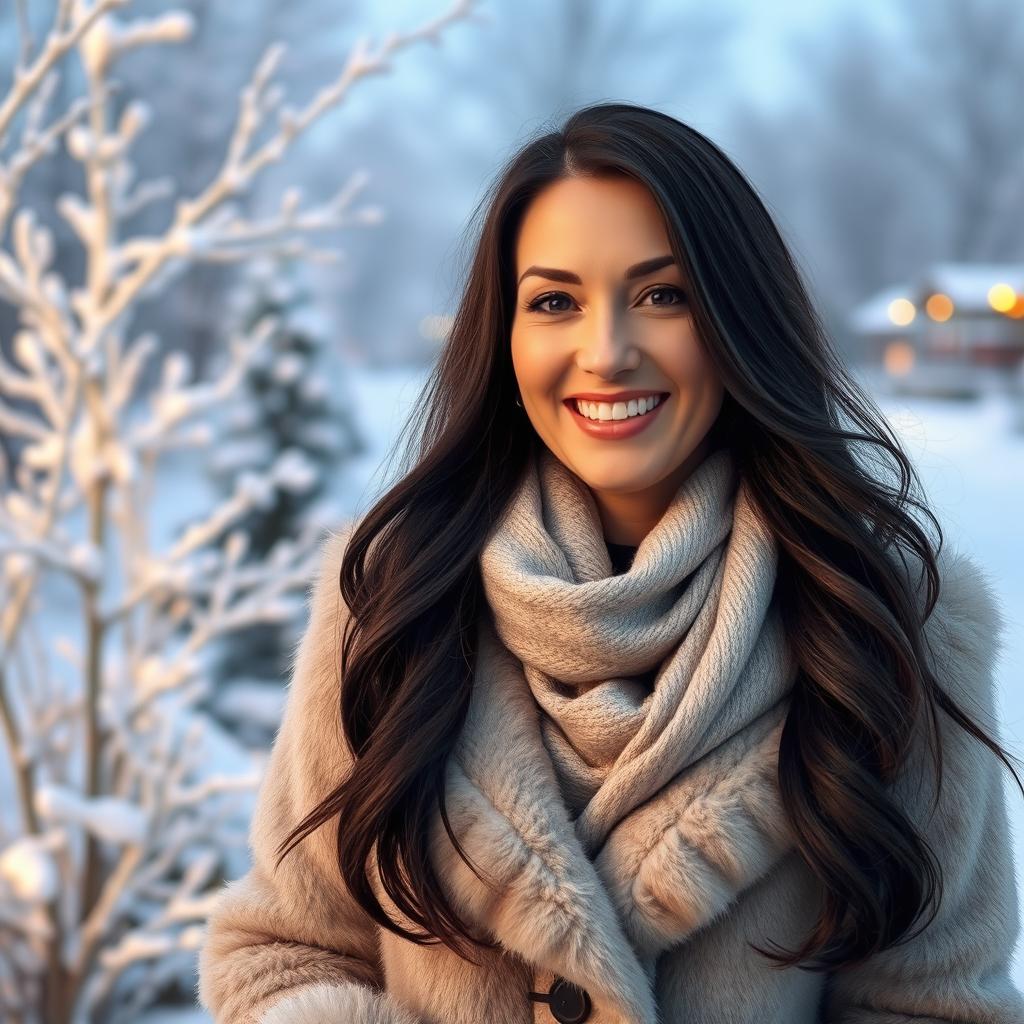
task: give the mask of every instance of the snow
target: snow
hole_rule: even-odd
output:
[[[125,800],[112,797],[86,798],[68,787],[51,784],[44,784],[37,787],[35,794],[35,805],[39,817],[63,824],[79,824],[99,838],[114,844],[141,844],[146,836],[147,814],[144,809]]]
[[[59,872],[51,854],[52,842],[51,837],[31,836],[21,836],[0,850],[0,881],[4,882],[14,898],[29,903],[44,903],[54,898],[58,890],[60,880]]]
[[[278,486],[292,492],[301,493],[312,488],[317,481],[317,468],[303,450],[296,448],[289,448],[280,453],[273,467],[273,478]]]

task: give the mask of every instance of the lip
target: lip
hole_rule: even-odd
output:
[[[585,433],[601,439],[622,439],[631,437],[641,432],[653,423],[670,396],[664,396],[653,410],[641,416],[632,417],[624,420],[615,420],[593,421],[582,415],[577,409],[573,399],[566,399],[564,403],[574,420]],[[641,396],[651,394],[651,391],[635,393]]]
[[[582,392],[574,393],[566,398],[565,402],[570,402],[575,399],[598,402],[606,402],[627,401],[655,394],[666,398],[669,393],[653,389],[631,389],[608,393],[594,392]]]

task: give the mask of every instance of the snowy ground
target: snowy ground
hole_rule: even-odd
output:
[[[1015,755],[1024,756],[1024,692],[1018,684],[1024,663],[1024,533],[1020,528],[1020,507],[1024,492],[1024,435],[1012,432],[1012,409],[1004,398],[994,397],[974,406],[923,400],[882,400],[882,409],[904,441],[924,483],[926,497],[937,512],[951,544],[976,555],[991,572],[1009,624],[1006,650],[998,668],[1003,726],[1001,740]],[[365,457],[345,468],[332,483],[332,495],[345,516],[363,512],[384,483],[382,464],[426,376],[423,369],[380,371],[353,368],[344,389],[355,403],[371,449]],[[1024,800],[1017,789],[1006,785],[1019,877],[1024,877]],[[187,506],[204,507],[203,483],[185,474],[173,487],[175,515],[186,515]],[[195,1024],[208,1018],[199,1010],[162,1010],[144,1017],[142,1024]],[[1024,988],[1024,943],[1017,944],[1014,978]]]

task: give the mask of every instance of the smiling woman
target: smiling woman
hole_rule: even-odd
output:
[[[724,388],[718,371],[694,324],[683,270],[672,254],[665,220],[649,189],[632,177],[571,176],[552,183],[533,199],[520,227],[516,243],[519,290],[511,331],[511,354],[523,406],[542,443],[588,485],[597,504],[605,537],[621,544],[637,544],[652,529],[687,476],[707,457],[713,439],[708,434],[721,409]],[[551,280],[565,284],[565,290],[550,291]],[[652,400],[641,408],[636,402],[646,396]],[[579,409],[574,398],[590,400]]]
[[[834,353],[787,247],[754,189],[720,149],[694,129],[654,109],[614,103],[585,107],[517,152],[491,190],[461,303],[425,398],[413,467],[350,529],[327,538],[285,711],[252,824],[253,869],[228,887],[212,916],[200,963],[200,994],[220,1024],[694,1024],[879,1024],[909,1020],[1020,1024],[1024,1007],[1007,965],[1020,926],[1001,771],[992,669],[1004,625],[984,573],[966,557],[945,551],[936,517],[909,493],[917,474],[882,417]],[[936,546],[914,514],[921,511],[939,530]],[[889,459],[897,480],[867,471]]]

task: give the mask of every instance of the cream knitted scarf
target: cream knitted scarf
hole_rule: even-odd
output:
[[[595,501],[588,487],[545,447],[539,447],[506,511],[490,532],[480,555],[482,579],[498,637],[518,660],[540,711],[542,734],[567,804],[578,814],[574,826],[588,856],[593,858],[616,823],[694,762],[765,713],[790,692],[795,674],[772,595],[777,567],[777,543],[759,517],[728,448],[713,450],[682,484],[658,523],[643,539],[627,572],[614,576]],[[634,677],[657,669],[652,692]]]

